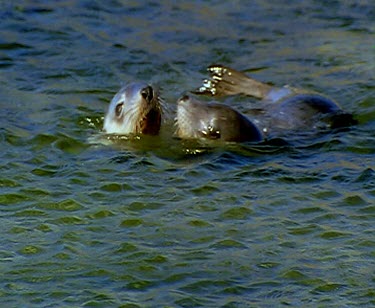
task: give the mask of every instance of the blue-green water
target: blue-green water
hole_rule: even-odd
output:
[[[375,9],[373,1],[281,1],[271,4],[264,1],[180,1],[172,4],[168,1],[68,1],[0,1],[0,104],[2,111],[0,137],[0,275],[0,304],[5,307],[258,307],[278,306],[307,307],[362,307],[375,305],[375,79]],[[284,148],[251,147],[246,145],[231,145],[212,148],[172,138],[173,127],[166,122],[162,135],[108,145],[93,144],[88,141],[100,132],[103,115],[111,98],[124,82],[141,79],[162,86],[164,97],[172,113],[179,95],[198,86],[206,75],[205,66],[218,62],[246,71],[255,78],[278,85],[286,84],[322,92],[340,102],[344,109],[355,114],[360,124],[349,130],[326,134],[300,141],[298,136],[291,136],[292,146]],[[224,101],[245,112],[249,99],[236,97]]]

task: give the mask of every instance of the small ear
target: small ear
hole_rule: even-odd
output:
[[[117,104],[115,108],[115,113],[117,117],[120,117],[122,113],[124,103],[123,102],[118,104]]]

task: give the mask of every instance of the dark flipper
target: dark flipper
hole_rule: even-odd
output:
[[[264,98],[271,88],[271,86],[257,81],[249,77],[243,73],[227,67],[220,65],[212,65],[207,68],[210,74],[210,79],[205,79],[202,86],[192,93],[203,95],[216,96],[224,96],[229,95],[242,94],[255,97],[260,99]]]

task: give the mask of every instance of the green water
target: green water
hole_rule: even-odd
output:
[[[371,1],[281,1],[271,4],[264,1],[180,1],[172,4],[168,1],[67,1],[0,1],[0,104],[2,111],[0,134],[0,275],[0,303],[2,307],[304,307],[369,307],[375,305],[375,92],[375,38],[374,34],[375,6]],[[122,141],[112,145],[94,144],[90,140],[98,135],[102,126],[102,118],[110,100],[124,82],[141,80],[160,85],[172,118],[176,100],[183,92],[196,88],[206,76],[205,67],[213,63],[221,63],[243,70],[260,80],[278,85],[286,84],[322,92],[338,101],[346,111],[354,113],[360,125],[349,129],[302,140],[299,135],[290,137],[292,145],[285,147],[261,147],[245,145],[209,146],[172,138],[173,126],[166,122],[161,136]],[[235,97],[224,100],[244,112],[249,103],[248,99]]]

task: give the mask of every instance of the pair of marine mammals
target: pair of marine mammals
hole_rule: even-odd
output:
[[[243,73],[221,65],[209,66],[210,79],[204,80],[203,85],[193,93],[199,95],[209,95],[214,97],[241,94],[254,97],[262,101],[262,110],[259,116],[250,118],[227,105],[215,102],[206,103],[189,96],[185,95],[178,100],[176,123],[176,135],[181,138],[186,139],[200,138],[226,141],[243,142],[247,141],[256,142],[264,140],[266,135],[303,129],[332,128],[351,125],[356,123],[351,114],[346,113],[332,100],[320,94],[305,91],[287,86],[281,87],[276,87],[254,80]],[[105,117],[103,130],[110,134],[144,134],[157,135],[160,129],[162,114],[162,102],[159,91],[145,83],[131,83],[121,89],[112,99]]]

